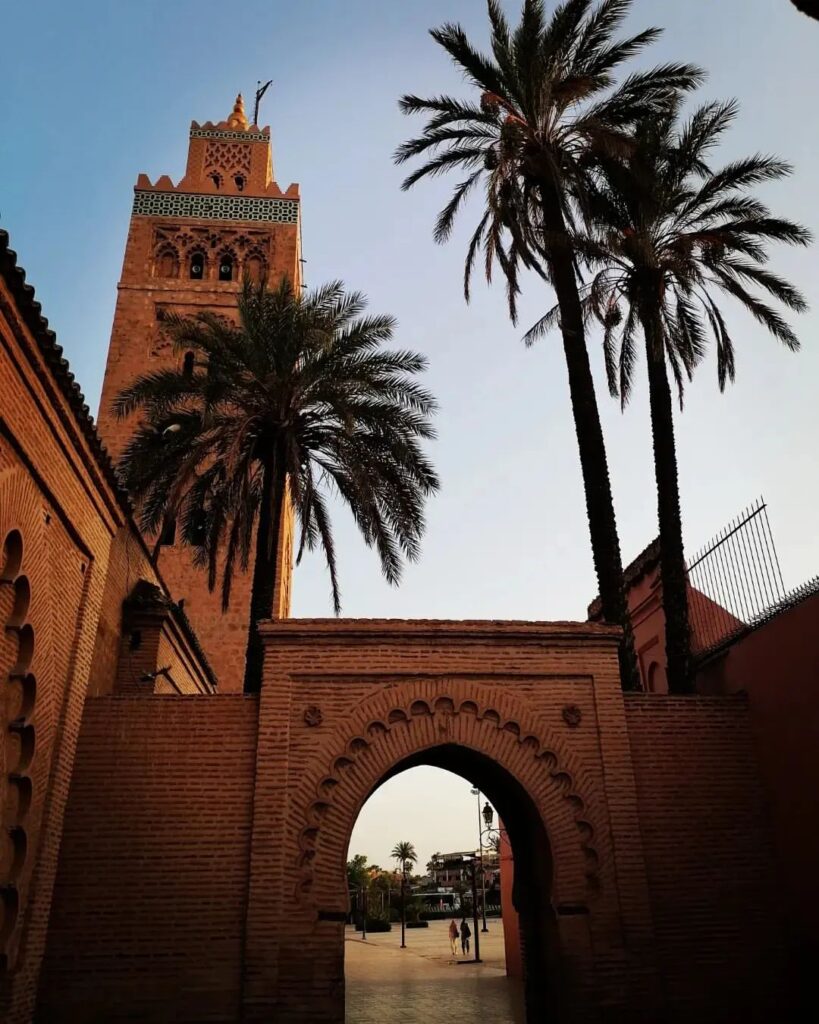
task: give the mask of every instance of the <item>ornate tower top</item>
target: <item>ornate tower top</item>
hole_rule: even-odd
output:
[[[246,115],[243,98],[239,93],[228,118],[218,122],[191,122],[187,165],[184,177],[176,185],[164,174],[153,184],[144,173],[139,175],[135,190],[134,215],[246,221],[298,223],[299,185],[291,184],[285,191],[280,188],[273,176],[270,128],[250,124]]]
[[[238,128],[244,130],[248,130],[249,123],[245,113],[243,97],[240,92],[236,98],[232,112],[228,119],[228,125],[232,128]]]
[[[137,423],[120,419],[113,412],[114,397],[143,373],[175,366],[193,368],[193,353],[176,353],[162,327],[167,312],[189,316],[205,311],[233,320],[236,316],[236,297],[244,277],[276,285],[284,277],[301,286],[299,185],[281,188],[273,177],[270,128],[248,123],[241,94],[237,96],[230,116],[218,122],[190,123],[187,167],[178,183],[165,174],[153,182],[143,173],[137,180],[100,408],[98,424],[108,450],[116,459],[130,440]],[[251,576],[243,572],[234,581],[230,610],[222,613],[220,595],[209,591],[206,576],[191,560],[191,551],[178,541],[175,524],[170,520],[150,543],[155,546],[162,574],[175,598],[185,598],[188,615],[225,692],[241,691],[250,614]],[[292,519],[288,505],[275,607],[277,617],[285,616],[289,609]]]

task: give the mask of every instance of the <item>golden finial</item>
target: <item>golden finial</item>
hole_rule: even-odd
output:
[[[247,129],[249,125],[245,112],[242,94],[238,94],[231,114],[228,119],[228,125],[234,128]]]

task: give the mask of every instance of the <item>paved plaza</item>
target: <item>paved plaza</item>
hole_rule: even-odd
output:
[[[427,1024],[437,1021],[455,1024],[486,1020],[496,1024],[524,1024],[522,995],[519,983],[505,976],[502,921],[491,918],[488,933],[480,935],[482,964],[459,963],[451,954],[446,921],[430,922],[428,929],[407,929],[407,949],[400,949],[400,925],[393,925],[392,932],[369,935],[363,942],[359,933],[347,928],[345,949],[346,1003],[346,1024]]]

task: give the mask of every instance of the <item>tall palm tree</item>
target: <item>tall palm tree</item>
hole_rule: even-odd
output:
[[[693,87],[702,76],[693,66],[672,64],[631,75],[615,87],[615,76],[621,66],[657,37],[659,30],[651,28],[627,38],[615,38],[632,0],[565,0],[547,20],[542,0],[524,0],[520,23],[512,31],[497,0],[488,0],[492,56],[476,51],[459,25],[449,23],[431,32],[477,93],[476,101],[443,96],[426,99],[409,94],[400,101],[404,113],[428,115],[422,134],[400,146],[395,157],[399,163],[421,156],[425,160],[402,184],[406,190],[422,179],[458,169],[466,175],[438,217],[433,237],[439,242],[448,240],[457,214],[477,185],[484,184],[484,210],[466,252],[464,292],[468,302],[471,272],[479,250],[483,249],[487,280],[497,263],[506,277],[510,314],[515,321],[519,264],[548,280],[557,297],[574,422],[580,456],[593,558],[605,620],[623,625],[625,636],[621,651],[621,677],[627,689],[639,684],[623,585],[622,564],[603,436],[586,342],[578,289],[576,258],[569,241],[577,203],[582,201],[589,153],[626,144],[626,134],[639,117],[664,109],[676,89]]]
[[[238,324],[211,313],[167,317],[164,326],[178,352],[193,352],[193,367],[150,371],[119,393],[114,409],[121,418],[138,411],[143,418],[119,463],[124,482],[138,504],[143,530],[155,534],[169,518],[177,519],[183,541],[193,547],[194,561],[207,569],[211,590],[221,570],[222,607],[228,608],[235,565],[247,568],[255,538],[245,690],[260,690],[263,652],[257,623],[273,614],[285,502],[291,500],[302,532],[297,555],[321,546],[329,569],[334,610],[341,610],[335,550],[327,499],[333,489],[348,506],[367,545],[376,547],[384,576],[394,585],[400,578],[403,558],[416,560],[424,525],[423,500],[439,487],[436,475],[419,442],[435,436],[429,420],[436,403],[416,380],[427,360],[411,351],[386,350],[396,327],[392,316],[364,316],[366,299],[335,281],[303,296],[285,278],[274,291],[245,282],[238,298]]]
[[[793,286],[766,268],[769,242],[807,245],[811,236],[802,226],[774,216],[751,192],[756,185],[788,175],[789,166],[776,158],[757,155],[714,169],[709,164],[710,152],[737,115],[735,103],[711,103],[700,108],[684,123],[675,109],[640,126],[634,146],[624,156],[603,159],[597,187],[587,190],[587,213],[592,237],[574,239],[587,261],[598,268],[582,296],[586,307],[603,324],[605,360],[610,391],[626,403],[632,390],[636,362],[636,335],[642,331],[647,366],[657,494],[669,689],[676,693],[690,690],[687,582],[681,523],[670,370],[682,405],[684,384],[704,354],[709,326],[716,345],[719,388],[734,377],[734,347],[718,302],[721,294],[735,299],[789,349],[798,349],[798,338],[776,310],[759,296],[766,294],[792,311],[803,312],[806,301]],[[556,307],[528,334],[529,341],[541,334],[560,314]]]
[[[406,886],[408,874],[417,861],[417,854],[413,844],[407,841],[397,842],[390,854],[396,860],[400,874],[401,923],[401,948],[405,948],[406,910]]]
[[[794,6],[801,12],[815,19],[819,20],[819,0],[791,0]]]

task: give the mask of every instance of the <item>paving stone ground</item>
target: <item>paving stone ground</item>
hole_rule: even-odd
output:
[[[400,924],[390,932],[368,935],[366,942],[348,926],[345,947],[346,1005],[346,1024],[464,1024],[485,1021],[494,1024],[523,1024],[524,1018],[520,985],[505,975],[502,922],[493,918],[489,923],[489,933],[480,935],[482,964],[459,963],[462,957],[453,958],[450,951],[447,921],[430,922],[429,929],[411,929],[407,931],[407,949],[400,949]]]

